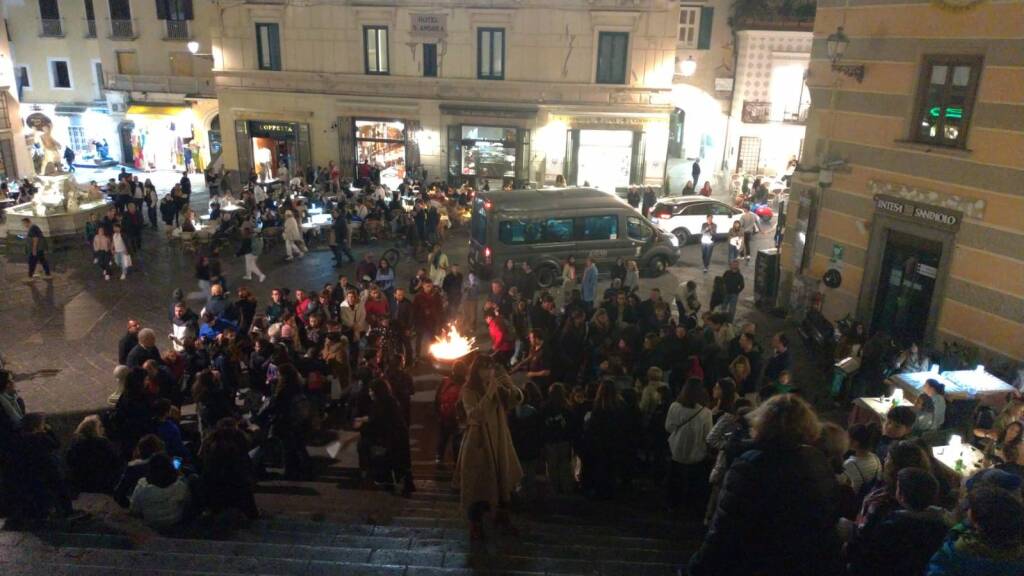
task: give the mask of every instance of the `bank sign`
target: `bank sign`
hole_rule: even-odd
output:
[[[897,215],[907,219],[934,226],[950,229],[958,229],[963,216],[960,212],[922,203],[912,202],[902,198],[884,195],[876,195],[874,199],[876,211]]]

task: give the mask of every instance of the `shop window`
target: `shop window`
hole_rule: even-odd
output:
[[[651,231],[649,227],[643,223],[640,218],[632,217],[627,217],[627,234],[630,239],[641,241],[645,241],[649,239],[651,235]]]
[[[356,159],[360,163],[365,162],[379,171],[379,182],[395,190],[406,177],[406,154],[407,150],[405,122],[396,120],[355,120]]]
[[[958,148],[966,148],[966,138],[982,67],[982,56],[926,56],[921,72],[919,83],[915,118],[916,122],[911,137],[919,142]]]
[[[383,75],[389,74],[388,29],[386,26],[364,26],[364,65],[366,74]]]
[[[580,240],[587,241],[612,240],[617,240],[618,216],[614,215],[608,215],[604,216],[590,216],[579,219],[580,223],[580,232],[578,236]]]
[[[423,77],[438,77],[438,72],[437,49],[437,44],[433,43],[423,43]]]
[[[50,60],[50,73],[51,87],[57,89],[72,89],[72,84],[71,75],[68,61],[64,60]]]
[[[133,51],[117,51],[116,54],[117,69],[119,74],[123,74],[127,75],[138,74],[137,52]]]
[[[73,150],[80,151],[84,150],[88,148],[87,141],[85,134],[85,130],[83,126],[68,126],[69,141],[69,145]]]
[[[280,42],[279,27],[278,23],[257,23],[256,27],[258,66],[259,70],[273,70],[277,71],[281,70]]]
[[[478,79],[500,80],[504,78],[505,38],[505,30],[500,28],[479,28],[478,33]]]
[[[598,44],[596,82],[603,84],[626,84],[626,78],[629,35],[627,32],[599,32]]]

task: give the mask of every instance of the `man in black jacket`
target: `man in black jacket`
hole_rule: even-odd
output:
[[[154,360],[159,366],[163,363],[158,349],[156,345],[156,337],[155,332],[151,329],[147,328],[138,331],[138,343],[127,355],[125,364],[130,368],[135,369],[141,368],[146,360]]]
[[[738,302],[739,294],[744,290],[745,286],[744,278],[739,269],[739,260],[733,260],[730,264],[729,270],[725,271],[722,276],[725,289],[725,298],[724,302],[729,318],[730,322],[734,320]]]
[[[130,318],[127,323],[127,333],[119,340],[118,349],[118,364],[127,365],[129,353],[138,345],[138,334],[140,330],[140,325],[138,321]]]
[[[344,265],[343,256],[347,256],[350,262],[354,263],[356,260],[350,251],[349,246],[349,231],[347,213],[343,208],[336,208],[332,213],[333,223],[332,225],[335,239],[334,250],[335,267]]]

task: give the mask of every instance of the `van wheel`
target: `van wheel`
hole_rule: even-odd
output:
[[[687,229],[683,228],[680,228],[673,231],[672,233],[678,238],[680,247],[687,245],[690,242],[691,236]]]
[[[648,267],[652,277],[658,277],[664,274],[668,268],[668,260],[663,256],[653,256],[649,262]]]
[[[536,273],[537,283],[540,288],[549,288],[555,285],[558,277],[558,271],[552,266],[548,265],[540,268]]]

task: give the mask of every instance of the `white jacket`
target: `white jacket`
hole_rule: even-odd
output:
[[[190,497],[190,491],[187,483],[181,477],[166,488],[150,485],[146,479],[142,478],[138,482],[131,497],[130,512],[140,516],[148,525],[156,527],[170,527],[181,521]]]
[[[285,217],[282,236],[284,240],[296,242],[302,240],[302,234],[297,219],[294,217]]]
[[[707,456],[707,438],[712,428],[712,415],[710,410],[702,406],[688,408],[677,402],[673,402],[670,406],[666,419],[665,428],[669,435],[668,441],[673,461],[682,464],[693,464],[703,461]]]

